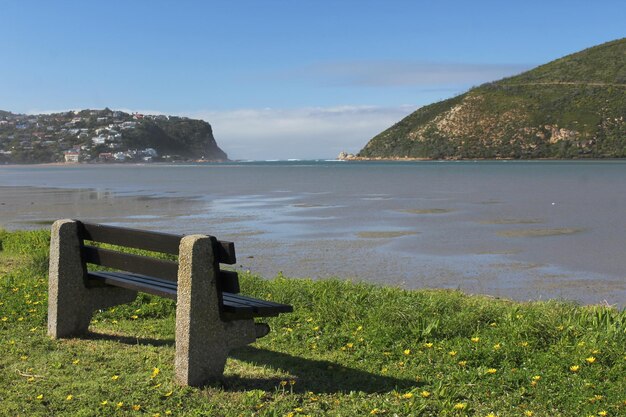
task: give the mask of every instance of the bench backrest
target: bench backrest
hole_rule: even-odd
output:
[[[85,264],[92,264],[138,274],[150,276],[176,282],[178,273],[178,262],[148,256],[125,253],[114,249],[107,249],[86,244],[85,241],[104,243],[122,247],[138,249],[174,255],[178,256],[180,240],[185,236],[179,235],[97,224],[78,222],[79,238],[83,243],[81,249],[82,258]],[[236,263],[234,242],[221,241],[211,237],[215,259],[215,269],[219,271],[218,282],[218,290],[233,293],[239,293],[238,276],[236,272],[219,270],[219,263],[232,265]]]

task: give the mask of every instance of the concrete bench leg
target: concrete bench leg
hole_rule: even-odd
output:
[[[81,260],[80,249],[81,243],[78,237],[78,227],[76,222],[71,220],[58,220],[53,224],[51,234],[49,276],[48,327],[48,335],[54,338],[69,337],[87,332],[94,311],[116,305],[131,302],[136,298],[136,291],[113,287],[104,287],[86,288],[85,283],[86,268]]]
[[[176,317],[176,337],[175,370],[177,382],[183,385],[200,386],[210,381],[221,378],[229,351],[234,348],[246,345],[257,340],[253,319],[224,322],[220,320],[217,287],[217,271],[215,267],[212,239],[203,235],[191,235],[183,238],[180,243]]]

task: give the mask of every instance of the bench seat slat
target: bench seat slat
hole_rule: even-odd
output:
[[[270,301],[258,299],[237,294],[230,294],[224,293],[230,301],[235,301],[245,305],[250,305],[254,306],[258,308],[264,308],[285,309],[280,312],[292,312],[292,306],[278,303]]]
[[[265,301],[249,297],[243,297],[235,294],[223,293],[223,301],[224,305],[247,306],[251,307],[256,317],[274,316],[281,313],[292,312],[293,310],[292,306],[283,304],[273,303],[269,304]]]
[[[110,285],[117,286],[160,296],[176,300],[177,294],[177,283],[168,280],[137,274],[121,272],[94,271],[88,273],[88,279]],[[253,298],[227,292],[223,292],[221,309],[226,319],[231,319],[276,316],[281,313],[294,311],[292,306]]]
[[[132,290],[144,292],[176,300],[176,290],[156,284],[152,284],[138,281],[129,276],[121,276],[103,272],[91,272],[87,274],[88,280],[95,280],[110,285],[126,288]]]
[[[177,283],[171,281],[143,275],[115,271],[111,272],[99,271],[90,273],[93,275],[97,275],[109,277],[112,279],[123,279],[136,282],[140,284],[143,283],[156,286],[170,289],[176,291],[177,289]]]

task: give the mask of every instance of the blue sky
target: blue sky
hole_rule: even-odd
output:
[[[24,113],[48,112],[84,108],[105,108],[182,115],[204,119],[212,124],[217,143],[234,159],[332,158],[341,150],[356,152],[374,135],[421,106],[462,93],[472,86],[510,75],[591,46],[626,36],[626,3],[622,1],[547,1],[373,1],[363,0],[271,1],[66,1],[0,0],[0,109]]]

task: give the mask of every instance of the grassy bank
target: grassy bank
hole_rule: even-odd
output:
[[[384,415],[389,416],[617,416],[626,414],[626,312],[599,306],[582,307],[560,302],[520,303],[447,291],[410,291],[334,280],[314,281],[278,277],[270,281],[242,273],[242,293],[294,304],[296,312],[269,320],[273,332],[250,347],[233,352],[222,382],[200,389],[178,387],[172,383],[174,346],[174,302],[142,294],[134,303],[97,313],[92,324],[92,333],[84,338],[58,341],[46,337],[48,232],[0,232],[0,414],[10,416],[214,416]]]

